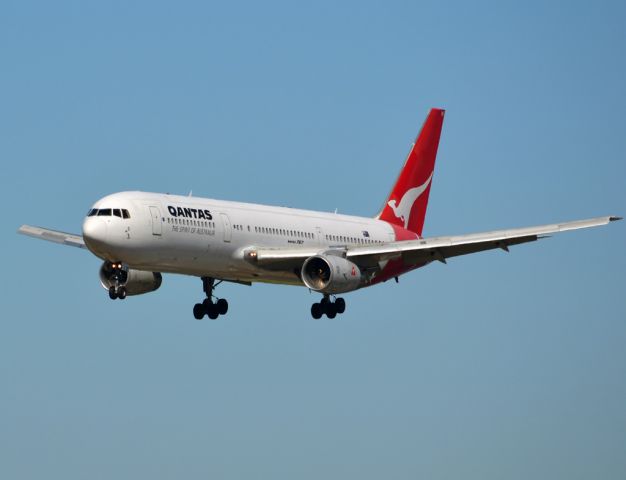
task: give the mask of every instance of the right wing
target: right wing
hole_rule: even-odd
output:
[[[74,234],[27,225],[22,225],[17,232],[24,235],[53,242],[85,249],[87,248],[82,237],[82,236]]]

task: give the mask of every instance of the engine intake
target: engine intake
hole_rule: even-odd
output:
[[[128,295],[136,295],[148,293],[156,290],[161,286],[162,280],[162,275],[158,272],[151,272],[131,269],[125,270],[115,269],[109,261],[103,263],[100,269],[99,274],[101,285],[107,290],[116,285],[114,276],[118,275],[118,286],[124,286]]]
[[[301,277],[305,285],[312,290],[324,293],[333,294],[349,292],[358,289],[362,284],[364,280],[362,273],[357,265],[346,259],[338,256],[330,255],[317,255],[308,258],[303,264],[301,272]]]

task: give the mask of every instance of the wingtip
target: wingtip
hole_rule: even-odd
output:
[[[623,219],[623,217],[617,216],[610,216],[609,219],[609,221],[613,222],[614,221],[618,221]]]

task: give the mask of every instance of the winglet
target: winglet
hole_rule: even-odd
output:
[[[610,216],[609,219],[610,222],[614,221],[618,221],[623,219],[623,217],[617,216]]]

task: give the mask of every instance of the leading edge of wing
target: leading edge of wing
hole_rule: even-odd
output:
[[[82,236],[74,234],[28,225],[22,225],[17,231],[17,233],[40,239],[71,246],[85,249],[87,248],[82,237]]]
[[[421,251],[429,251],[431,259],[443,261],[448,257],[472,253],[485,250],[500,248],[507,250],[508,246],[533,241],[550,234],[605,225],[613,221],[620,220],[622,217],[608,216],[537,226],[483,232],[456,236],[436,237],[407,241],[392,242],[375,246],[359,247],[348,249],[347,254],[349,258],[357,258],[369,256],[374,256],[382,259],[400,254],[417,253]],[[420,260],[428,258],[424,255]],[[417,256],[413,260],[418,261]]]

